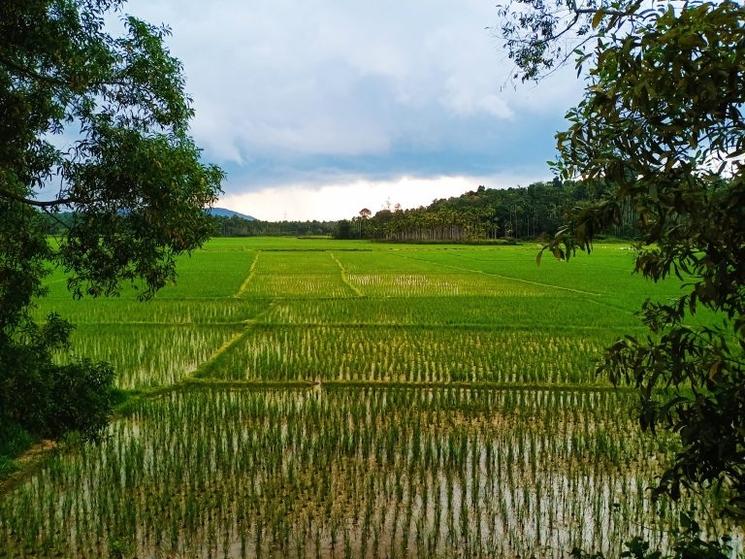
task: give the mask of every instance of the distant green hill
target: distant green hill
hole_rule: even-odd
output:
[[[250,221],[254,221],[257,219],[255,217],[237,212],[229,209],[216,207],[207,209],[208,214],[214,217],[221,217],[230,218],[235,217],[243,219]]]

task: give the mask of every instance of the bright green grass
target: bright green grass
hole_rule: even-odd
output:
[[[539,285],[554,292],[556,296],[569,292],[574,292],[629,310],[637,310],[646,298],[664,300],[680,295],[680,282],[673,279],[656,283],[645,280],[633,272],[633,253],[626,245],[597,245],[591,255],[580,253],[568,263],[556,260],[551,254],[545,254],[539,267],[534,259],[539,249],[537,245],[514,247],[503,247],[489,251],[460,250],[442,251],[423,251],[416,253],[401,254],[400,258],[423,261],[436,265],[443,271],[464,272],[532,285]]]
[[[119,298],[73,300],[65,289],[65,275],[57,269],[48,278],[50,296],[39,301],[38,318],[55,311],[80,326],[74,336],[76,354],[112,361],[117,370],[119,387],[136,388],[169,385],[194,374],[221,379],[276,381],[305,380],[336,380],[408,382],[596,383],[592,366],[606,344],[626,332],[638,331],[641,324],[633,313],[647,297],[662,299],[678,294],[678,282],[668,281],[656,285],[632,274],[632,253],[622,244],[599,245],[591,256],[580,255],[567,265],[547,255],[539,268],[534,260],[539,246],[388,245],[357,241],[307,240],[275,238],[216,239],[178,262],[179,282],[162,290],[152,302],[138,302],[136,289],[125,288]]]
[[[143,390],[141,397],[130,399],[102,441],[58,454],[0,497],[0,558],[107,557],[530,557],[565,557],[575,544],[617,557],[621,544],[645,527],[661,548],[681,509],[697,502],[688,495],[680,503],[651,505],[648,489],[671,450],[671,440],[641,434],[633,418],[634,393],[610,390],[606,381],[593,375],[595,362],[612,339],[641,328],[634,312],[646,298],[666,299],[679,293],[678,281],[653,284],[631,274],[632,256],[625,245],[606,244],[566,265],[546,256],[540,268],[535,265],[537,246],[389,245],[347,241],[254,238],[215,240],[179,263],[179,282],[143,304],[130,287],[118,298],[74,301],[65,290],[65,275],[57,269],[47,278],[51,296],[39,302],[38,316],[55,311],[79,325],[72,337],[76,354],[111,361],[121,388]]]
[[[177,259],[178,281],[175,285],[168,285],[158,293],[157,298],[177,299],[182,298],[225,298],[236,294],[249,271],[255,252],[246,247],[239,251],[236,245],[224,245],[219,242],[214,244],[210,243],[203,249]],[[63,269],[55,269],[47,279],[46,286],[50,289],[47,298],[59,300],[63,306],[72,299],[67,289],[66,275]],[[124,285],[119,298],[136,299],[143,289]]]

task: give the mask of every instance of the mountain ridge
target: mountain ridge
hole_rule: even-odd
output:
[[[224,217],[229,218],[236,217],[250,221],[256,221],[255,217],[232,210],[226,208],[218,207],[211,208],[207,208],[205,211],[210,215],[216,217]]]

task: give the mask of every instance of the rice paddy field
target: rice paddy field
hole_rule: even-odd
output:
[[[0,558],[80,557],[153,558],[337,557],[394,558],[565,557],[575,545],[619,557],[623,541],[642,534],[664,549],[668,532],[684,509],[711,505],[712,495],[688,495],[678,504],[650,502],[649,488],[675,445],[670,439],[642,434],[633,419],[633,392],[612,388],[592,371],[603,348],[620,335],[642,331],[634,313],[646,298],[667,299],[679,293],[678,282],[649,283],[631,273],[634,254],[623,244],[605,244],[567,264],[547,259],[536,267],[537,245],[492,247],[376,244],[352,241],[255,238],[214,240],[179,264],[179,282],[142,304],[133,288],[112,299],[73,301],[65,288],[65,273],[55,269],[48,279],[49,295],[37,305],[40,318],[53,311],[75,323],[75,353],[114,364],[119,387],[133,394],[100,444],[75,445],[53,453],[36,468],[0,489]]]

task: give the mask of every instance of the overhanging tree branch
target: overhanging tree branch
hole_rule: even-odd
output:
[[[82,203],[82,200],[71,197],[61,198],[55,200],[43,201],[39,201],[27,198],[17,194],[1,189],[0,190],[0,197],[23,203],[34,207],[45,208],[56,207],[66,205],[71,205],[77,203]]]
[[[0,56],[0,64],[4,65],[10,69],[28,78],[59,87],[70,87],[70,84],[64,80],[51,76],[41,74],[23,65],[17,63],[1,55]]]

